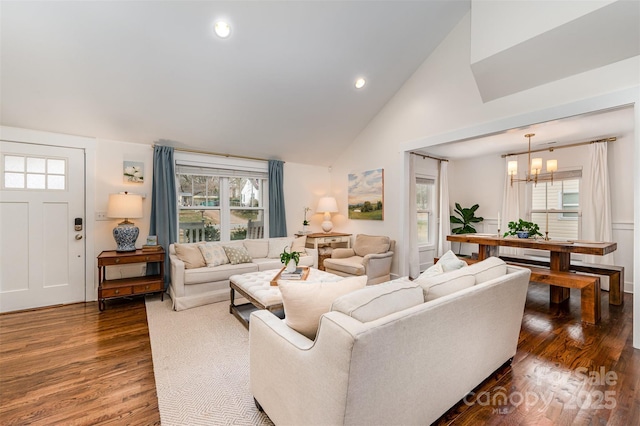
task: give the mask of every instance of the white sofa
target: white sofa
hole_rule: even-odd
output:
[[[515,355],[519,336],[530,273],[527,269],[508,266],[496,258],[418,282],[406,278],[364,288],[340,297],[333,302],[332,310],[321,317],[315,342],[287,327],[284,321],[266,311],[252,312],[250,332],[250,385],[257,405],[278,425],[427,425],[433,422]],[[461,277],[470,275],[472,284],[462,285]],[[444,287],[450,283],[453,293],[445,295]]]
[[[251,262],[247,263],[232,264],[228,263],[213,267],[206,266],[194,268],[190,268],[177,256],[175,244],[169,245],[170,269],[170,277],[169,294],[173,302],[173,308],[177,311],[230,299],[229,277],[233,275],[272,269],[277,269],[282,267],[279,256],[284,245],[290,247],[293,237],[287,238],[254,239],[226,242],[208,242],[221,246],[244,247],[251,257]],[[318,258],[316,249],[305,248],[300,257],[299,265],[317,267]],[[184,246],[194,246],[201,243],[189,243]],[[304,242],[298,242],[304,248]]]

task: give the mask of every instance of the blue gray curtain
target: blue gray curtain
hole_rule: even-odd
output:
[[[283,185],[284,180],[283,171],[283,166],[284,162],[276,160],[268,160],[268,167],[269,202],[269,231],[270,237],[283,237],[287,236],[286,223],[285,207]]]
[[[176,242],[177,236],[177,212],[176,185],[174,154],[174,148],[165,146],[160,146],[156,145],[154,148],[153,171],[153,178],[151,206],[150,229],[149,235],[156,235],[159,243],[166,251],[164,277],[165,289],[167,289],[170,275],[169,270],[170,265],[169,258],[169,245]],[[159,274],[159,265],[155,263],[147,265],[147,275]]]

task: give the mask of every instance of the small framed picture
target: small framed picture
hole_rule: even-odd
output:
[[[123,179],[125,183],[144,183],[144,162],[124,161],[123,164]]]
[[[149,235],[147,238],[146,243],[146,245],[150,245],[153,246],[157,245],[157,236],[153,235]]]

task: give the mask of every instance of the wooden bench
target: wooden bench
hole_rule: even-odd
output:
[[[571,271],[587,273],[598,275],[609,276],[609,305],[623,305],[624,266],[594,264],[578,261],[571,261],[569,268]],[[500,256],[506,263],[533,265],[545,267],[549,267],[549,259],[530,256],[524,256],[510,255],[508,256]]]
[[[531,270],[531,274],[530,281],[536,282],[558,287],[562,290],[559,300],[551,300],[552,303],[559,303],[567,299],[571,288],[575,288],[581,290],[581,321],[591,324],[596,324],[600,321],[601,315],[601,307],[600,278],[596,276],[579,274],[574,272],[556,271],[551,271],[549,268],[533,266],[521,263],[514,263],[504,260],[508,264],[514,266],[524,267]],[[472,264],[478,262],[478,260],[467,258],[460,258],[468,264]],[[437,262],[436,258],[433,263]]]

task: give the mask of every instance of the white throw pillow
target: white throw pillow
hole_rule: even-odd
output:
[[[497,257],[491,257],[469,266],[464,270],[468,273],[474,274],[476,285],[497,278],[506,274],[507,270],[507,265],[503,260]]]
[[[467,266],[467,264],[465,261],[461,260],[450,250],[449,250],[440,258],[436,264],[440,264],[444,272],[448,272],[454,270]]]
[[[306,239],[307,239],[306,235],[304,235],[294,239],[292,243],[291,250],[300,253],[301,257],[306,255]]]
[[[204,244],[199,244],[198,246],[205,261],[207,267],[214,267],[229,263],[229,260],[227,256],[223,247],[216,243],[206,243]]]
[[[278,286],[282,295],[283,306],[285,313],[285,323],[291,328],[311,339],[315,339],[321,315],[330,311],[333,301],[343,295],[365,287],[367,282],[367,276],[352,277],[333,282],[279,281]]]
[[[291,252],[291,246],[294,238],[283,237],[285,238],[269,238],[269,247],[267,257],[269,258],[276,259],[280,258],[280,254],[284,252],[284,248],[287,248],[287,252]]]
[[[441,274],[445,272],[444,271],[441,264],[437,263],[436,263],[421,273],[417,279],[417,280],[421,279],[425,279],[432,276],[436,276]]]

